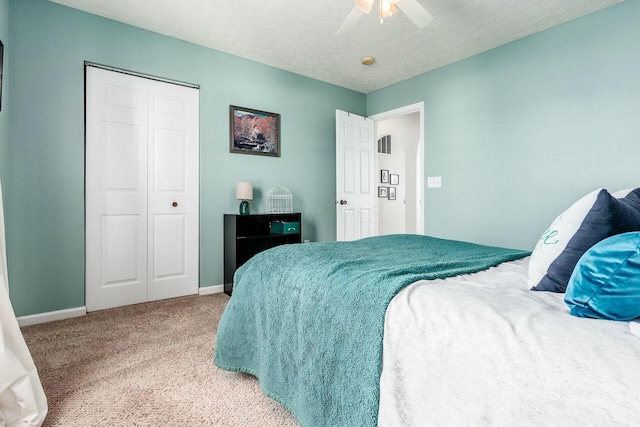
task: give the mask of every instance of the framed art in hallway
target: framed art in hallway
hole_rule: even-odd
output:
[[[258,155],[280,157],[280,114],[274,113],[230,105],[229,113],[230,117],[230,153],[254,154]]]
[[[378,186],[378,197],[383,198],[387,198],[388,196],[388,187],[384,187],[380,186],[379,188]]]
[[[380,181],[382,183],[389,183],[389,171],[387,170],[381,170]]]
[[[390,184],[393,185],[399,185],[399,175],[397,174],[391,174],[390,177]]]
[[[394,187],[389,187],[388,195],[388,199],[391,200],[396,200],[396,188]]]

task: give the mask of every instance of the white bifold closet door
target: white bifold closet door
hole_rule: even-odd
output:
[[[86,66],[86,306],[88,311],[198,293],[199,231],[199,89]]]

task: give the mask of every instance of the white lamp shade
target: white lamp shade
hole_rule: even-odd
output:
[[[238,182],[236,185],[236,200],[253,200],[253,187],[251,182]]]

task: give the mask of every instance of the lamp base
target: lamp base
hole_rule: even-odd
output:
[[[249,215],[250,213],[250,206],[248,201],[246,200],[244,200],[240,203],[239,208],[239,214],[242,215]]]

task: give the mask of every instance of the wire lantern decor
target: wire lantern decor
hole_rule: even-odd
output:
[[[267,193],[266,197],[267,207],[266,212],[271,214],[274,213],[293,213],[293,197],[291,192],[287,188],[278,186],[270,189]]]

